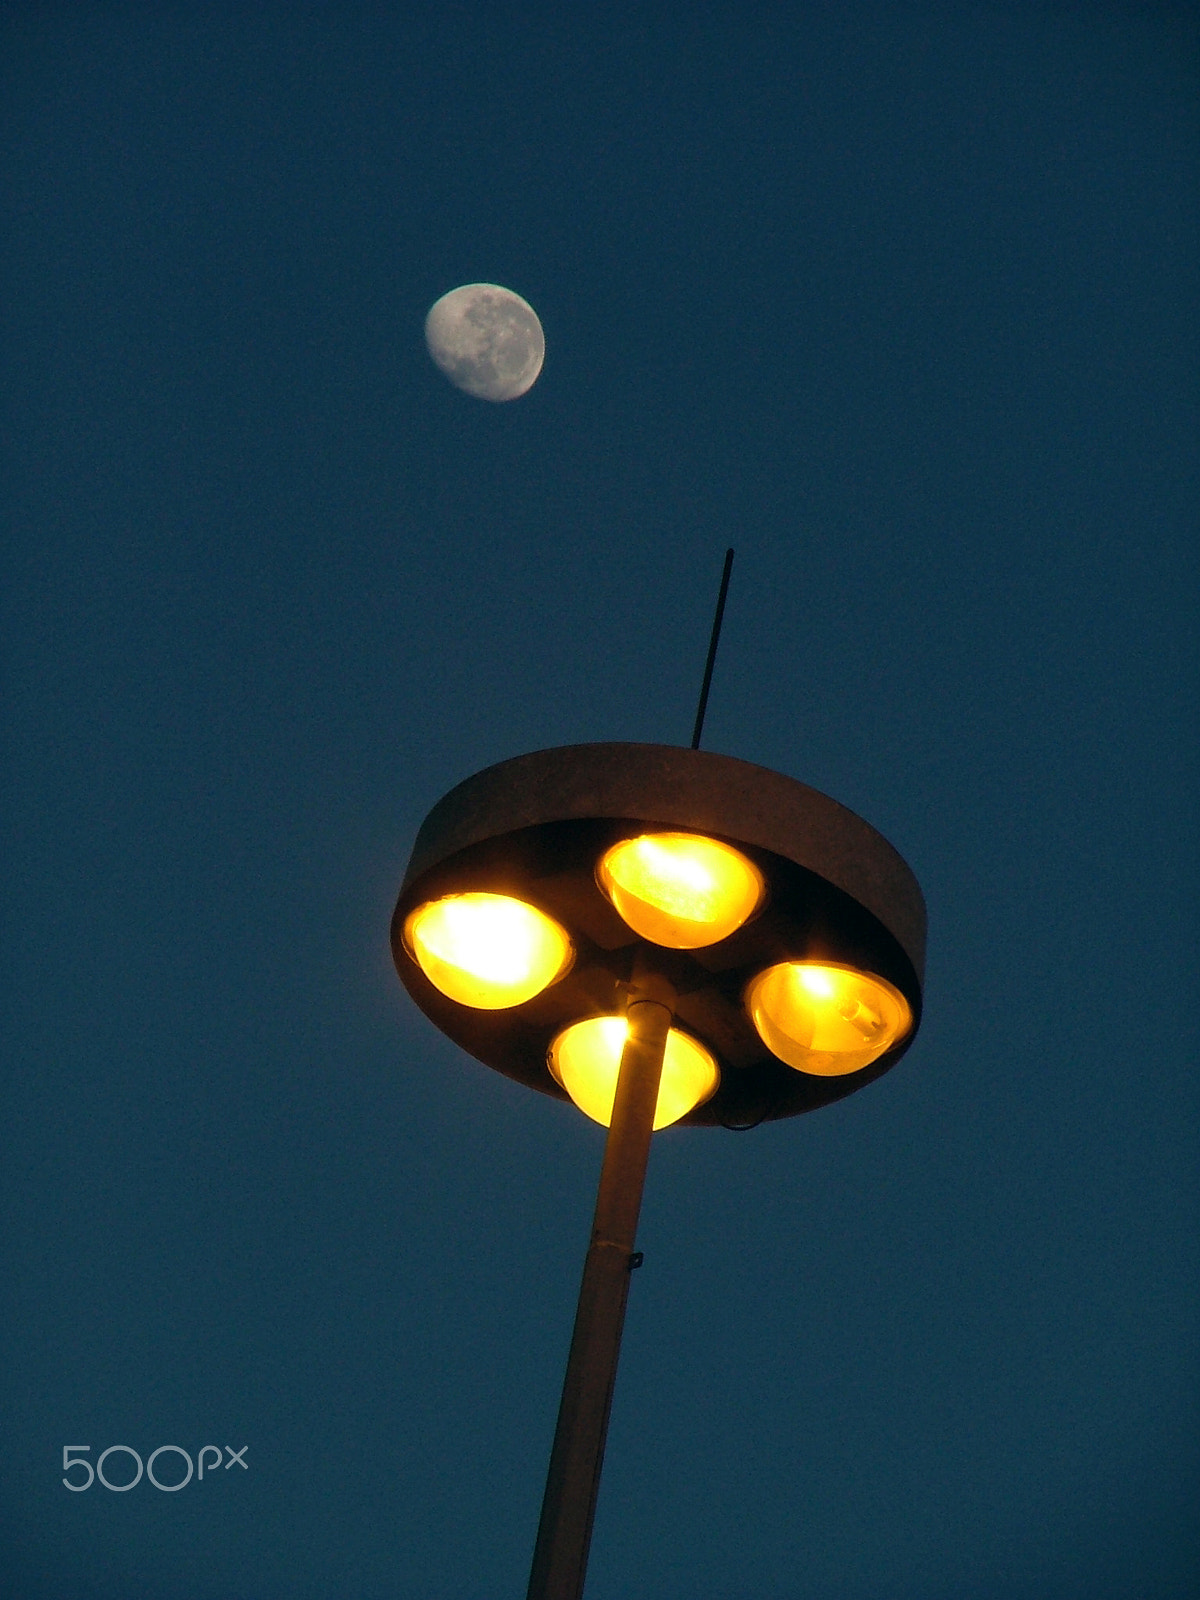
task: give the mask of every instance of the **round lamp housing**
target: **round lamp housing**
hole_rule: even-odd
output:
[[[741,1126],[816,1109],[861,1087],[890,1068],[911,1045],[920,1024],[926,912],[916,879],[892,846],[856,814],[795,780],[734,758],[670,746],[608,743],[545,750],[504,762],[465,780],[433,808],[418,834],[393,918],[393,953],[399,975],[415,1002],[440,1029],[483,1063],[552,1097],[569,1094],[547,1063],[551,1047],[577,1023],[622,1017],[637,974],[658,974],[673,994],[675,1027],[708,1053],[720,1078],[716,1087],[678,1118],[683,1124]],[[512,900],[533,913],[533,927],[557,929],[531,993],[488,1002],[447,980],[421,942],[428,909],[490,899]],[[732,863],[737,893],[705,895],[704,863]],[[807,994],[810,1007],[783,1002]]]

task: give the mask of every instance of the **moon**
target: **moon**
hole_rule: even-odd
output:
[[[546,345],[541,323],[530,305],[515,292],[494,284],[476,283],[459,287],[440,297],[428,311],[425,323],[426,344],[433,361],[456,387],[475,397],[498,403],[525,395],[541,373]]]

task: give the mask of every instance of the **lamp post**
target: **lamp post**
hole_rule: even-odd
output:
[[[628,1033],[622,1053],[588,1249],[528,1589],[530,1600],[581,1595],[589,1547],[631,1272],[636,1259],[634,1245],[666,1044],[673,1017],[665,985],[648,983],[643,990],[634,985],[626,1011]]]
[[[783,775],[711,752],[657,745],[594,744],[537,752],[491,767],[460,784],[434,807],[419,831],[393,918],[392,941],[396,968],[411,997],[441,1030],[480,1061],[541,1092],[574,1102],[609,1130],[528,1593],[529,1600],[578,1600],[582,1589],[631,1269],[651,1131],[672,1121],[742,1129],[830,1104],[876,1079],[910,1047],[920,1022],[925,934],[924,902],[914,876],[886,839],[839,803]]]

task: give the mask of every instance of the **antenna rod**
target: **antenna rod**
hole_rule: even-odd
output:
[[[729,548],[726,552],[723,571],[712,630],[691,745],[692,750],[699,748],[723,617],[735,550]]]

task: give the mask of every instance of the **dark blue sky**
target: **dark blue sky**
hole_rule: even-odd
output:
[[[922,1036],[895,1072],[834,1108],[744,1134],[678,1128],[656,1137],[593,1551],[588,1600],[1174,1600],[1196,1593],[1198,1251],[1194,802],[1198,40],[1191,7],[1163,3],[591,8],[339,6],[4,6],[5,679],[4,1226],[0,1591],[16,1600],[491,1600],[524,1592],[603,1137],[594,1124],[466,1059],[415,1011],[391,970],[386,925],[417,826],[443,792],[488,763],[556,743],[688,740],[723,548],[739,550],[704,743],[818,786],[867,817],[912,863],[930,903],[930,957]],[[527,398],[495,407],[453,391],[424,354],[422,318],[440,293],[479,278],[515,288],[543,318],[547,364]],[[62,1487],[63,1445],[216,1445],[248,1454],[176,1494]]]

